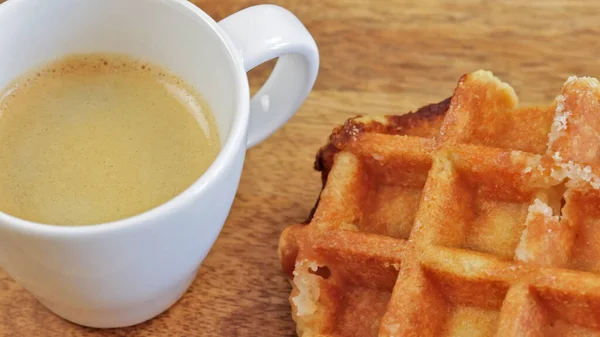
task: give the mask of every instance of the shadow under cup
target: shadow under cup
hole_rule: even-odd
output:
[[[220,133],[222,148],[218,157],[205,174],[188,189],[167,203],[140,215],[100,226],[64,227],[34,224],[0,213],[0,266],[52,311],[70,321],[91,327],[116,327],[132,325],[151,318],[170,307],[185,291],[194,278],[198,267],[212,246],[223,225],[232,203],[239,180],[245,153],[249,98],[246,75],[240,60],[236,60],[213,20],[187,1],[141,0],[53,0],[8,1],[0,6],[0,88],[4,88],[17,78],[31,70],[66,55],[77,53],[120,53],[160,65],[196,89],[211,107]]]

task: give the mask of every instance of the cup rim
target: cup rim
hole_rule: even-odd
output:
[[[31,221],[19,218],[0,211],[0,225],[23,233],[50,236],[71,237],[103,234],[114,231],[125,230],[142,225],[150,219],[174,213],[186,206],[196,197],[205,191],[235,159],[236,149],[239,145],[246,147],[245,130],[248,126],[249,114],[242,112],[249,111],[249,100],[250,94],[247,76],[241,57],[237,54],[237,50],[227,34],[220,28],[217,22],[200,8],[192,3],[185,0],[156,0],[174,6],[180,6],[182,10],[190,11],[207,24],[209,29],[217,36],[220,42],[225,48],[229,57],[229,62],[234,68],[234,78],[236,89],[236,102],[230,132],[217,156],[206,171],[187,188],[182,192],[163,203],[151,209],[135,215],[113,221],[87,224],[78,226],[64,226]],[[0,12],[9,10],[19,2],[8,1],[0,6]]]

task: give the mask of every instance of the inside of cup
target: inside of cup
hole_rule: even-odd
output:
[[[21,75],[65,55],[80,53],[121,53],[160,65],[186,82],[197,90],[212,109],[219,129],[222,145],[228,137],[233,123],[237,93],[236,70],[227,49],[209,23],[211,19],[201,13],[205,20],[198,18],[198,10],[189,10],[194,5],[181,1],[149,0],[88,0],[84,1],[72,0],[21,0],[0,5],[0,91]]]

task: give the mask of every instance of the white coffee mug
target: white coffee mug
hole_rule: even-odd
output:
[[[132,325],[154,317],[168,308],[185,292],[194,278],[198,268],[216,239],[229,212],[239,181],[246,150],[266,138],[290,118],[303,102],[312,88],[318,72],[319,56],[314,40],[299,20],[287,10],[271,5],[249,7],[217,23],[199,8],[185,0],[11,0],[0,5],[0,89],[31,69],[66,55],[74,53],[109,52],[121,53],[162,65],[197,89],[212,108],[222,139],[222,150],[207,172],[185,191],[166,203],[142,214],[110,223],[79,227],[64,227],[32,223],[0,212],[0,266],[50,310],[69,321],[92,327],[119,327]],[[279,56],[272,74],[260,91],[251,100],[246,72],[259,64]]]

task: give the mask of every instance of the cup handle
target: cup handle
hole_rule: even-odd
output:
[[[298,18],[286,9],[273,5],[260,5],[247,8],[233,14],[219,22],[220,26],[230,37],[242,58],[245,70],[249,71],[258,65],[277,57],[279,58],[269,78],[258,92],[252,97],[250,107],[250,117],[247,147],[251,147],[259,143],[268,137],[284,124],[298,109],[307,97],[313,86],[317,76],[319,65],[319,58],[318,49],[313,38]]]

